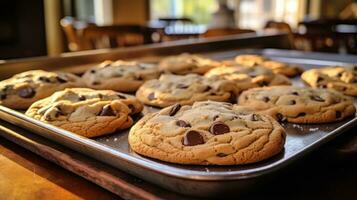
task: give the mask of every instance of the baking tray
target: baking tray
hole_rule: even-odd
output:
[[[190,195],[212,197],[222,195],[242,193],[271,180],[277,172],[289,164],[298,159],[351,128],[357,124],[357,119],[353,117],[337,123],[308,125],[300,125],[288,123],[282,124],[286,128],[287,136],[284,151],[268,160],[253,164],[237,166],[191,166],[171,164],[148,158],[139,155],[131,151],[128,145],[127,138],[128,130],[119,132],[106,136],[90,139],[85,138],[28,117],[17,111],[1,106],[0,107],[0,115],[1,119],[34,132],[40,135],[64,145],[75,150],[153,183],[176,192]],[[250,53],[265,54],[276,59],[291,63],[296,63],[301,64],[305,69],[327,65],[344,64],[352,63],[356,57],[351,56],[347,59],[334,61],[328,54],[320,54],[327,59],[320,56],[305,58],[302,53],[297,55],[293,52],[285,51],[267,50],[246,50],[242,51],[224,51],[207,53],[207,55],[217,59],[229,59],[240,53]],[[157,109],[146,106],[145,112],[151,112]],[[296,86],[302,84],[296,77],[293,81]]]

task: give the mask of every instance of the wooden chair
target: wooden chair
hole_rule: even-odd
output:
[[[222,36],[233,35],[247,33],[254,33],[255,31],[247,29],[228,28],[227,28],[217,28],[213,29],[209,29],[204,33],[200,36],[204,38],[213,37],[217,37]]]
[[[107,48],[120,47],[140,45],[146,44],[153,43],[152,37],[153,31],[146,27],[139,25],[113,25],[111,26],[103,26],[87,27],[83,29],[83,38],[88,41],[89,41],[93,48]]]
[[[93,23],[88,23],[81,21],[79,21],[72,17],[66,17],[62,19],[61,18],[60,24],[65,35],[67,40],[67,46],[70,51],[76,51],[87,50],[92,49],[92,48],[89,42],[85,40],[80,36],[81,34],[81,30],[86,27],[95,26]]]
[[[267,30],[271,29],[281,31],[288,33],[289,39],[291,43],[292,44],[294,49],[296,48],[296,44],[295,46],[296,41],[294,35],[294,34],[291,27],[288,23],[284,22],[270,21],[268,21],[265,26],[264,29]]]

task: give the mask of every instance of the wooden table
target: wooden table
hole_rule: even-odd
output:
[[[75,199],[99,199],[103,200],[110,199],[118,199],[118,197],[102,188],[54,164],[31,152],[26,150],[19,146],[5,139],[0,137],[0,199],[4,200],[9,199],[46,199],[50,200]]]

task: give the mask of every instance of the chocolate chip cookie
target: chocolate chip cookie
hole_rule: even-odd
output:
[[[238,104],[251,107],[264,113],[272,116],[280,121],[285,121],[297,123],[323,123],[339,121],[351,116],[355,115],[356,110],[354,106],[354,100],[338,92],[332,90],[322,89],[304,88],[289,86],[271,86],[273,87],[255,88],[243,92],[239,97]]]
[[[95,89],[105,89],[118,91],[125,92],[134,92],[146,81],[152,79],[158,78],[160,75],[157,65],[132,61],[127,61],[119,60],[114,62],[110,61],[106,61],[95,67],[90,69],[83,74],[83,79],[87,86],[87,87]]]
[[[133,123],[132,115],[141,112],[144,106],[134,97],[113,91],[109,90],[95,90],[84,88],[72,88],[57,92],[51,96],[36,102],[27,110],[26,115],[36,119],[86,137],[94,137],[112,133],[118,130],[130,127]]]
[[[281,62],[272,60],[266,57],[257,55],[240,55],[235,58],[235,62],[242,65],[247,66],[254,66],[259,65],[266,68],[270,69],[275,73],[284,75],[289,77],[293,77],[302,73],[303,69],[300,67],[296,65]]]
[[[270,116],[255,113],[245,107],[237,106],[228,103],[209,101],[195,102],[192,106],[176,104],[166,108],[156,113],[152,113],[145,116],[140,120],[131,128],[128,139],[131,147],[134,151],[145,156],[169,162],[183,164],[208,165],[234,165],[252,163],[260,161],[268,158],[279,153],[283,148],[285,140],[285,133],[283,128]]]
[[[136,93],[136,97],[142,102],[149,105],[161,107],[165,107],[177,103],[184,105],[190,105],[197,101],[207,100],[222,101],[234,101],[238,93],[238,89],[233,81],[221,79],[217,76],[208,78],[195,74],[181,75],[163,74],[159,79],[151,80],[143,84]]]
[[[258,66],[246,67],[236,65],[236,66],[214,68],[205,74],[206,77],[218,76],[227,80],[230,80],[236,83],[236,85],[239,89],[239,92],[252,88],[259,87],[267,86],[282,85],[291,85],[290,80],[286,77],[282,75],[273,73],[270,69]]]
[[[221,65],[220,63],[211,59],[201,56],[202,55],[184,53],[179,55],[171,56],[164,58],[159,62],[159,68],[163,71],[167,73],[169,73],[181,75],[192,73],[203,74],[207,72],[209,70],[213,68]]]
[[[302,80],[310,86],[314,88],[328,88],[336,90],[350,96],[357,96],[357,66],[347,66],[343,67],[339,66],[333,67],[328,67],[308,70],[301,75]]]
[[[0,82],[0,104],[7,107],[14,109],[26,109],[34,102],[40,99],[47,97],[51,95],[55,92],[61,90],[65,88],[75,87],[79,87],[83,86],[81,78],[69,73],[57,72],[50,72],[39,70],[33,70],[21,73]]]

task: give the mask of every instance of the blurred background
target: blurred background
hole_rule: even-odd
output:
[[[62,53],[105,48],[115,48],[190,39],[194,40],[204,38],[226,37],[231,35],[258,34],[264,32],[283,31],[288,33],[294,49],[306,51],[318,51],[357,54],[357,0],[351,0],[129,0],[21,0],[0,0],[0,59],[6,59],[39,56],[54,56]]]

